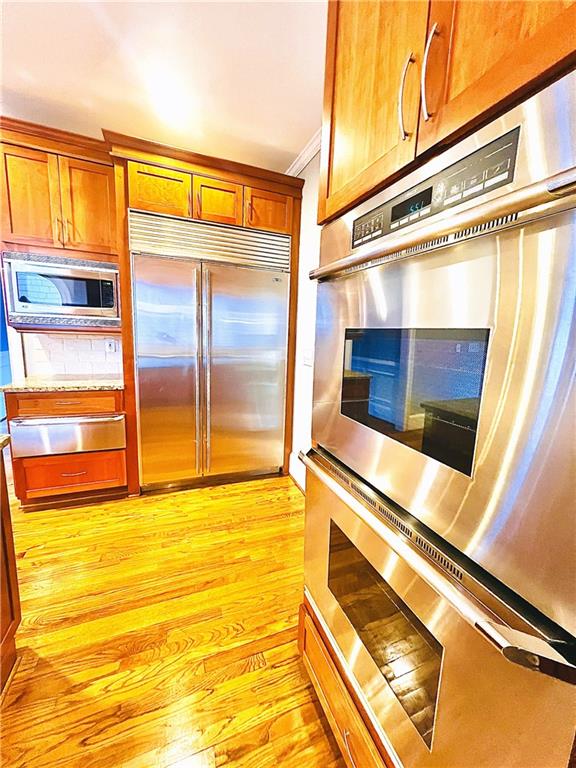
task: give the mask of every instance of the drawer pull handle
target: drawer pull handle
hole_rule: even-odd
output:
[[[350,731],[344,729],[343,735],[346,748],[349,759],[353,767],[358,768],[352,754],[349,743]]]
[[[61,477],[76,477],[84,475],[88,474],[87,473],[87,471],[79,471],[81,472],[69,473],[61,473]]]
[[[77,401],[73,400],[57,400],[56,403],[58,405],[73,405],[77,403]]]

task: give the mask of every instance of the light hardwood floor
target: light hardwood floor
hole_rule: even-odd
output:
[[[231,768],[344,768],[296,650],[297,611],[303,587],[303,496],[288,477],[99,504],[77,509],[26,513],[13,511],[23,619],[16,641],[22,658],[2,707],[2,767],[7,768],[215,768],[222,765]]]

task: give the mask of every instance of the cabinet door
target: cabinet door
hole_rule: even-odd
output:
[[[11,145],[2,145],[2,162],[3,166],[1,175],[2,191],[2,239],[7,242],[24,243],[54,247],[62,247],[62,229],[59,190],[58,161],[56,155]]]
[[[242,185],[207,177],[193,175],[193,218],[235,225],[242,225],[243,217],[243,209],[242,205],[243,191]]]
[[[66,248],[103,253],[116,253],[116,218],[114,200],[114,171],[113,167],[98,163],[85,161],[61,156],[59,160],[61,199],[65,244]]]
[[[455,135],[496,113],[517,96],[576,63],[576,3],[572,0],[556,0],[524,2],[513,0],[431,0],[428,39],[429,55],[423,78],[425,93],[418,137],[418,153],[422,152],[443,139]],[[424,120],[424,107],[431,116]]]
[[[319,211],[319,221],[332,217],[381,184],[415,157],[417,126],[419,107],[419,74],[424,46],[428,13],[428,0],[413,0],[413,2],[335,2],[329,4],[329,9],[322,153],[322,172]]]
[[[129,197],[129,207],[172,215],[186,217],[191,216],[192,175],[185,172],[139,163],[129,162],[128,167]]]
[[[246,227],[283,233],[291,233],[292,223],[293,197],[250,187],[244,187],[244,223]]]
[[[0,557],[0,690],[4,687],[16,659],[14,636],[21,619],[20,605],[15,553],[3,455],[0,449],[0,506],[1,528]]]

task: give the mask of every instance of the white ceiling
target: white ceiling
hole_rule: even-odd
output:
[[[307,2],[287,0],[283,2],[2,2],[2,114],[100,138],[103,128],[283,172],[320,127],[323,82],[326,0]]]

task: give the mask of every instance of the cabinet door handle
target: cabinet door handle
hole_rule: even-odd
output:
[[[421,78],[421,91],[422,111],[425,122],[429,120],[433,113],[428,110],[426,95],[426,81],[428,61],[431,46],[434,36],[439,34],[438,29],[438,23],[435,22],[429,33],[425,49],[423,60]]]
[[[412,51],[405,61],[401,75],[398,94],[398,105],[397,103],[398,121],[401,140],[404,141],[412,134],[406,132],[404,124],[403,106],[405,85],[408,70],[411,63],[415,61]]]
[[[354,768],[358,768],[352,754],[349,742],[350,731],[344,729],[343,736],[348,756],[351,763]]]
[[[248,205],[248,220],[249,224],[253,224],[253,205],[251,200],[249,200]]]
[[[61,473],[61,477],[67,477],[65,478],[72,477],[76,477],[84,475],[88,474],[87,473],[87,471],[79,471],[81,472],[69,473]]]
[[[64,244],[69,243],[68,227],[69,222],[72,230],[73,229],[69,219],[63,219],[63,236]]]
[[[202,218],[202,210],[201,197],[200,192],[197,192],[196,198],[197,200],[198,214],[198,218]]]

